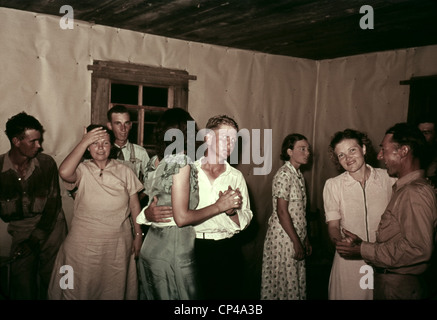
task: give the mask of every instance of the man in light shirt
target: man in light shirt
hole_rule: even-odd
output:
[[[196,261],[198,265],[198,278],[201,289],[200,298],[205,300],[226,299],[242,299],[242,287],[244,263],[240,239],[236,235],[248,227],[253,217],[250,205],[248,190],[243,174],[238,170],[232,167],[226,160],[234,149],[237,137],[238,125],[233,119],[225,115],[219,115],[209,119],[206,126],[209,131],[204,138],[207,148],[204,156],[195,162],[198,171],[199,199],[197,210],[215,203],[221,193],[229,189],[239,191],[243,203],[237,211],[232,209],[215,216],[195,226],[196,236],[195,248],[196,252]],[[173,216],[171,207],[157,206],[155,198],[148,208],[144,211],[148,221],[164,222]]]
[[[199,209],[215,202],[219,195],[230,187],[234,190],[239,190],[242,198],[242,205],[240,209],[229,211],[216,216],[196,226],[196,256],[199,268],[199,276],[203,299],[240,299],[242,294],[243,266],[243,256],[241,250],[241,243],[236,235],[242,230],[247,228],[253,216],[250,206],[247,185],[241,172],[230,165],[226,160],[234,149],[237,138],[238,125],[233,119],[225,115],[219,115],[209,119],[205,128],[211,130],[206,136],[205,140],[208,146],[205,156],[195,162],[198,169],[199,193]]]
[[[129,134],[132,128],[132,123],[128,109],[122,105],[116,105],[107,111],[107,117],[108,121],[107,124],[108,128],[113,131],[115,138],[114,146],[118,148],[117,159],[132,169],[141,182],[143,183],[143,177],[145,168],[149,160],[149,156],[145,148],[139,145],[129,142]],[[144,202],[146,195],[144,192],[140,192],[139,195],[140,202]]]

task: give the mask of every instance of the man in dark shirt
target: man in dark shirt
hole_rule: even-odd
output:
[[[437,194],[437,142],[436,123],[430,119],[432,117],[425,117],[427,118],[420,119],[417,126],[424,136],[427,142],[429,155],[431,160],[426,169],[425,172],[426,177],[431,181]]]
[[[8,224],[8,232],[12,238],[11,250],[10,281],[10,299],[46,299],[47,288],[53,268],[53,264],[60,245],[66,236],[67,228],[62,206],[59,183],[58,168],[53,158],[40,152],[42,140],[43,128],[39,121],[23,111],[8,120],[5,131],[10,141],[11,147],[7,153],[0,155],[0,218]]]

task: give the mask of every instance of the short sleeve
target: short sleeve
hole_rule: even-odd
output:
[[[291,174],[284,170],[279,170],[277,174],[275,176],[273,180],[272,187],[272,193],[273,197],[278,198],[285,199],[283,200],[289,201],[289,197],[291,188],[291,178],[292,180]]]
[[[140,180],[137,177],[132,169],[126,166],[127,170],[126,171],[126,188],[128,192],[129,196],[130,196],[144,189],[144,187]]]
[[[325,214],[326,222],[333,220],[337,220],[341,219],[340,206],[340,191],[338,186],[334,183],[332,179],[328,179],[325,184],[323,191],[323,198]]]
[[[190,174],[190,179],[191,191],[196,191],[198,185],[197,168],[193,164],[193,163],[189,157],[183,154],[176,155],[171,155],[164,157],[163,162],[164,160],[163,177],[162,182],[164,191],[171,194],[171,190],[173,182],[172,176],[179,173],[180,169],[188,165],[191,167]]]

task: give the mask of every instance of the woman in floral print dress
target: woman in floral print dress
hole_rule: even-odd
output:
[[[305,136],[298,134],[290,134],[283,140],[281,151],[281,160],[285,161],[284,165],[278,170],[273,179],[272,188],[273,212],[268,222],[268,228],[264,244],[262,271],[261,300],[306,300],[306,280],[305,257],[311,254],[312,249],[307,237],[306,206],[306,199],[305,181],[299,169],[301,165],[307,164],[310,157],[309,144]]]

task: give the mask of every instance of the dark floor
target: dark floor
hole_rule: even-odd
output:
[[[328,289],[329,277],[331,269],[331,263],[328,261],[322,261],[321,263],[313,264],[309,263],[306,268],[307,276],[307,300],[328,300]]]

